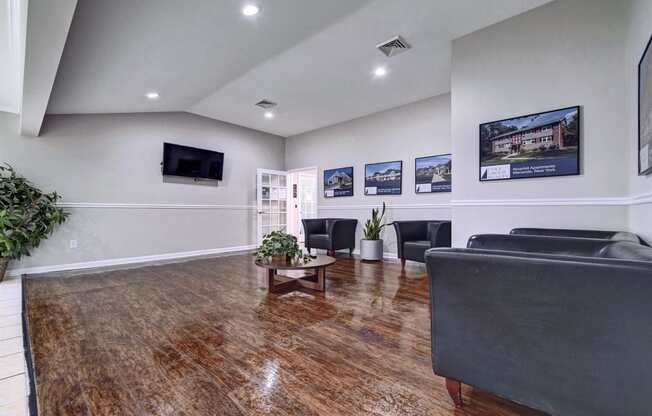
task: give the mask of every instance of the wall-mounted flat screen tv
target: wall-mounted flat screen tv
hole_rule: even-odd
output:
[[[179,145],[164,142],[163,175],[188,177],[202,179],[222,180],[223,170],[224,154],[220,152]]]
[[[580,175],[580,106],[567,108],[480,124],[480,181],[485,181],[542,177],[576,175]]]

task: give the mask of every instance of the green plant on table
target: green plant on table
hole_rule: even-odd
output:
[[[254,255],[258,261],[268,260],[273,257],[280,256],[285,256],[292,261],[309,261],[310,257],[303,252],[299,245],[296,237],[281,231],[273,231],[263,237],[262,245],[255,251]]]
[[[383,228],[387,225],[384,221],[384,217],[386,209],[385,203],[383,201],[382,207],[382,211],[379,216],[379,210],[376,208],[372,209],[372,214],[371,218],[366,221],[364,228],[364,240],[380,240],[381,235]]]
[[[64,222],[69,214],[56,204],[61,198],[56,192],[50,193],[44,193],[33,185],[26,179],[18,175],[10,165],[0,166],[0,262],[15,259],[30,255],[30,251],[38,246],[45,239],[50,236],[56,227]],[[0,280],[4,277],[0,275]]]

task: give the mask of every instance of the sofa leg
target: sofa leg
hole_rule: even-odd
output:
[[[349,251],[350,258],[351,257],[353,256],[353,248],[350,248]]]
[[[406,264],[406,260],[405,258],[401,258],[401,266],[404,270]]]
[[[456,407],[461,407],[463,404],[462,400],[461,385],[459,381],[448,378],[445,379],[446,388],[448,392]]]

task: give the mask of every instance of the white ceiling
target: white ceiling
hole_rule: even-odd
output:
[[[103,113],[169,111],[189,111],[209,117],[284,136],[293,135],[450,91],[451,40],[546,3],[551,0],[409,0],[259,0],[260,15],[247,19],[240,12],[245,0],[79,0],[50,100],[48,113]],[[388,59],[375,49],[375,45],[397,34],[402,34],[413,47],[411,51]],[[274,120],[267,120],[254,104],[263,97],[279,103]],[[374,79],[372,72],[376,65],[386,65],[388,73],[384,79]],[[143,95],[150,90],[158,91],[161,99],[149,102]]]

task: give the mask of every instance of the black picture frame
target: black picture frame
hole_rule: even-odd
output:
[[[365,164],[364,177],[364,196],[383,196],[402,195],[403,164],[403,160],[396,160],[394,161],[383,162],[369,163]],[[368,167],[373,166],[396,164],[397,162],[399,165],[400,174],[400,178],[398,181],[398,191],[386,192],[382,192],[370,193],[368,192],[368,188],[378,188],[370,185],[378,182],[369,182],[367,174]]]
[[[651,36],[640,59],[638,66],[638,89],[637,93],[638,107],[638,143],[637,150],[638,172],[638,176],[644,176],[652,174],[652,152],[652,148],[648,147],[648,165],[647,169],[643,169],[641,161],[643,148],[642,147],[642,132],[643,128],[642,105],[641,98],[643,91],[646,87],[650,90],[652,90],[652,79],[646,79],[646,85],[643,85],[642,74],[643,66],[645,61],[649,59],[648,65],[652,65],[652,56],[647,56],[651,49],[652,41],[652,36]],[[652,137],[646,145],[647,146],[652,146]],[[652,119],[647,121],[652,124]],[[652,101],[648,104],[652,107]]]
[[[354,166],[348,166],[346,167],[337,168],[331,169],[324,169],[323,174],[324,198],[328,198],[349,197],[354,196],[354,189],[355,184],[354,175]],[[335,191],[332,196],[328,196],[326,186],[327,188],[327,175],[331,172],[336,172],[340,171],[349,170],[350,168],[350,179],[351,177],[350,194],[348,188],[346,192],[339,193]]]
[[[491,182],[515,180],[528,179],[535,179],[555,177],[576,176],[581,175],[581,150],[583,141],[581,124],[582,118],[582,113],[581,106],[578,105],[546,111],[517,116],[483,123],[479,124],[478,147],[479,145],[478,170],[478,180],[481,182]],[[575,168],[573,172],[569,173],[562,173],[540,174],[533,176],[527,176],[489,179],[483,179],[482,166],[483,147],[482,134],[483,127],[489,125],[523,118],[534,117],[557,112],[565,111],[568,110],[575,110],[577,113],[577,150],[575,153]]]
[[[415,158],[414,173],[415,194],[420,195],[424,195],[434,193],[447,193],[452,192],[452,176],[451,181],[447,181],[448,185],[443,186],[441,190],[433,190],[431,186],[431,191],[423,192],[418,191],[419,186],[417,173],[418,171],[418,164],[419,160],[436,158],[448,156],[449,161],[452,163],[452,153],[444,153],[446,154],[430,155],[431,156],[417,157]],[[451,176],[452,174],[452,166],[451,168]]]

